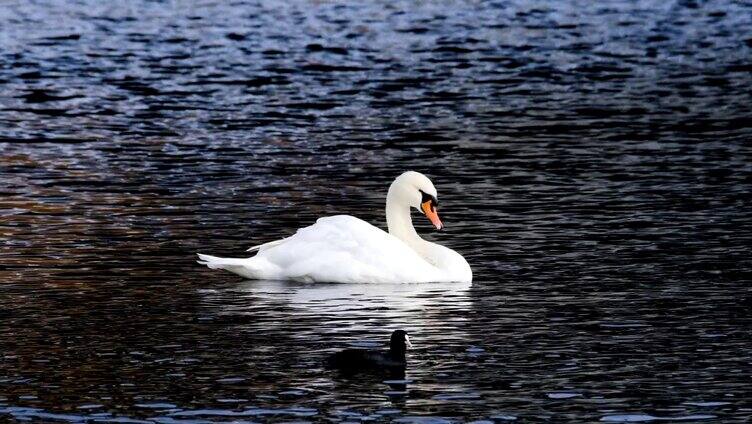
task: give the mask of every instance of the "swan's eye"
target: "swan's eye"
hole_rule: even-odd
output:
[[[435,196],[430,195],[420,190],[422,197],[420,209],[425,215],[430,220],[437,230],[441,230],[444,226],[439,218],[437,210],[438,202]]]
[[[435,212],[438,206],[438,200],[433,196],[426,193],[421,190],[419,190],[422,196],[421,205],[424,212],[425,212],[425,209],[429,209],[431,211]]]

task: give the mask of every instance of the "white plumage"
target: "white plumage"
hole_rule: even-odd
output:
[[[421,239],[415,232],[410,219],[410,206],[421,209],[422,195],[436,199],[435,189],[426,177],[415,172],[407,172],[398,177],[390,188],[387,198],[387,217],[389,233],[353,216],[342,215],[320,218],[313,225],[300,229],[292,236],[253,247],[248,250],[259,250],[252,258],[222,258],[199,253],[200,263],[214,269],[223,269],[250,279],[289,280],[308,282],[376,283],[431,282],[471,282],[472,274],[469,266],[462,256],[448,248]],[[439,229],[441,225],[435,207],[427,212]]]
[[[341,215],[317,219],[315,224],[298,230],[296,234],[269,246],[262,246],[255,257],[244,259],[221,258],[198,254],[208,267],[225,269],[245,277],[255,279],[289,280],[309,282],[373,282],[377,283],[398,282],[417,282],[438,281],[440,277],[438,270],[427,262],[400,240],[370,224],[352,216]]]

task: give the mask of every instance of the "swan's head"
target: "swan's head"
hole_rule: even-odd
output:
[[[390,344],[390,348],[395,350],[404,351],[409,348],[412,348],[412,345],[406,331],[402,330],[396,330],[391,334]]]
[[[407,171],[397,177],[390,187],[388,196],[394,198],[399,202],[414,208],[422,212],[431,222],[438,231],[444,228],[438,214],[438,205],[437,192],[431,181],[424,175],[418,172],[412,171]]]

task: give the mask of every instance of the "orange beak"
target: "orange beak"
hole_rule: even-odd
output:
[[[438,215],[436,208],[432,206],[431,200],[421,203],[421,208],[424,213],[428,218],[437,230],[441,230],[444,227]]]

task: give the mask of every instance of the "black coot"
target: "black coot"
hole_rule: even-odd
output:
[[[412,346],[406,332],[402,330],[395,330],[391,336],[389,350],[384,351],[360,349],[348,349],[335,353],[328,358],[326,364],[327,368],[332,369],[337,369],[349,372],[386,370],[384,371],[404,370],[406,363],[405,353],[407,348]]]

